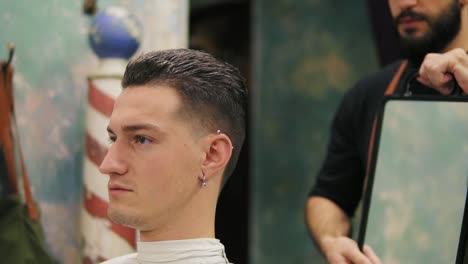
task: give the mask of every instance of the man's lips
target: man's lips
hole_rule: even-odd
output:
[[[115,183],[109,183],[108,186],[109,191],[132,191],[131,189],[123,185]]]
[[[398,24],[404,26],[408,27],[410,26],[414,26],[420,22],[424,21],[423,19],[410,16],[406,16],[398,20]]]

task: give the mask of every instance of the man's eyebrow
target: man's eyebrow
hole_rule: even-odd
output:
[[[149,130],[153,131],[162,132],[160,128],[158,126],[150,124],[135,124],[133,125],[126,125],[122,127],[122,130],[125,132],[133,132],[141,130]],[[115,134],[113,130],[108,126],[107,127],[107,132],[110,134]]]
[[[126,125],[122,127],[122,130],[125,132],[133,132],[141,130],[153,130],[160,131],[160,129],[158,126],[151,124],[135,124],[131,125]]]

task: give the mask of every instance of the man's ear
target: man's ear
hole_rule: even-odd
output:
[[[207,181],[209,181],[213,176],[220,175],[224,172],[227,165],[230,159],[232,154],[233,146],[231,140],[226,134],[220,133],[218,134],[208,136],[205,146],[205,155],[204,159],[202,163],[202,171],[203,171]]]

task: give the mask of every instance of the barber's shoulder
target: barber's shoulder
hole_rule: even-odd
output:
[[[101,263],[102,264],[138,264],[137,255],[137,253],[131,253],[133,254],[129,254],[114,258]]]
[[[356,82],[352,89],[348,91],[351,94],[361,93],[370,94],[383,94],[388,85],[391,81],[393,77],[403,62],[403,60],[398,60],[379,69]]]

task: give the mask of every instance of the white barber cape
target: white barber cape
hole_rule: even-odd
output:
[[[147,242],[137,242],[137,252],[108,260],[101,264],[151,264],[155,263],[166,264],[229,264],[225,252],[224,245],[217,239],[202,238],[202,239],[173,240],[169,241]]]

